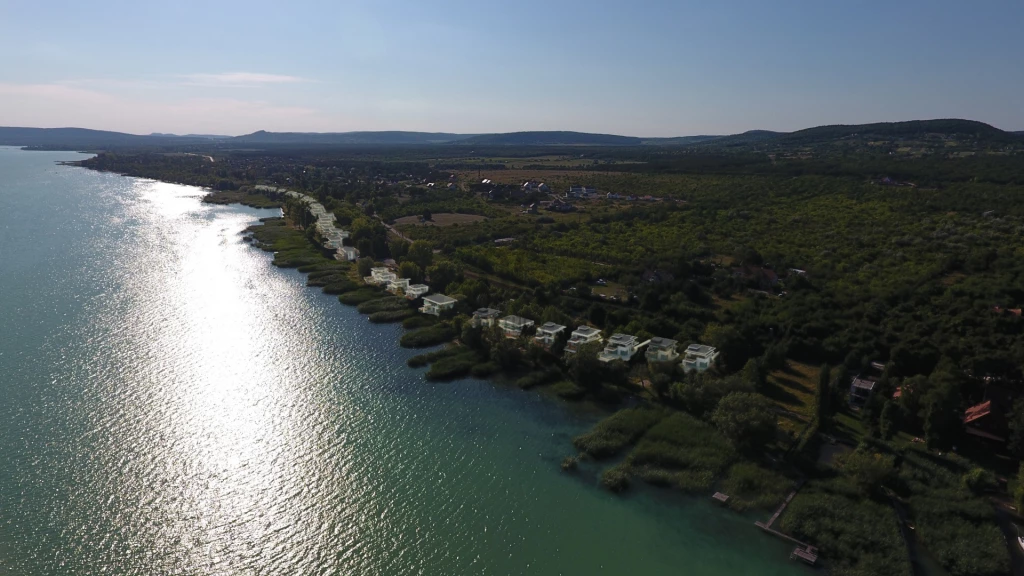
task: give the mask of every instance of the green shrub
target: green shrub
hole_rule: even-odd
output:
[[[411,303],[403,297],[387,296],[360,304],[357,309],[360,313],[367,314],[372,314],[377,312],[392,311],[412,311]]]
[[[450,341],[455,338],[456,334],[454,328],[449,324],[445,323],[441,323],[428,327],[409,332],[403,335],[400,340],[400,346],[408,348],[415,348],[426,347],[444,343]]]
[[[562,373],[557,367],[552,367],[547,369],[532,372],[521,378],[516,381],[516,385],[520,388],[526,390],[542,385],[550,383],[562,378]]]
[[[404,320],[415,314],[415,311],[411,310],[397,310],[389,311],[385,310],[383,311],[375,312],[369,315],[369,321],[375,323],[388,323],[399,322]]]
[[[432,316],[420,314],[417,314],[403,321],[403,327],[409,330],[431,326],[437,324],[438,320]]]
[[[367,302],[385,297],[387,293],[383,293],[375,289],[366,287],[341,294],[338,298],[341,303],[348,305],[356,306]]]
[[[793,487],[793,483],[788,479],[777,473],[748,462],[737,462],[730,467],[726,476],[721,485],[721,490],[730,496],[728,503],[731,508],[742,511],[748,508],[758,508],[770,510],[777,506]]]
[[[354,291],[361,289],[359,285],[347,279],[340,279],[324,285],[322,289],[323,293],[333,295],[338,294],[342,294]]]
[[[493,362],[483,362],[475,365],[471,370],[472,376],[479,378],[485,378],[494,374],[500,371],[500,366]]]
[[[582,398],[586,395],[586,389],[585,389],[570,381],[566,380],[562,380],[550,386],[551,390],[559,397],[568,400],[578,400]]]
[[[621,410],[599,422],[592,430],[587,433],[573,438],[573,444],[578,450],[599,459],[611,457],[627,446],[635,442],[649,429],[666,416],[667,411],[661,408],[649,407],[639,407]]]
[[[565,472],[573,471],[578,468],[579,460],[579,456],[566,456],[561,463],[561,470]]]
[[[424,376],[429,380],[449,380],[464,377],[470,374],[474,366],[478,364],[480,359],[475,352],[468,351],[457,355],[444,357],[431,364],[430,368]]]
[[[623,491],[629,487],[630,475],[628,467],[622,464],[611,468],[602,472],[601,481],[601,485],[607,489],[617,493]]]

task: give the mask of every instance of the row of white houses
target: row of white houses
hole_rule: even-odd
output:
[[[329,212],[318,202],[311,197],[291,190],[285,190],[284,194],[303,203],[316,219],[315,227],[324,242],[324,248],[335,251],[335,258],[339,260],[354,261],[358,259],[359,253],[356,248],[344,245],[344,240],[349,239],[349,232],[336,227],[336,217],[333,213]]]
[[[422,284],[411,284],[411,280],[407,278],[398,278],[397,274],[387,267],[375,267],[371,269],[371,275],[364,278],[364,282],[370,285],[379,286],[384,286],[388,292],[396,295],[400,294],[405,296],[408,300],[414,300],[429,293],[429,286]]]
[[[705,371],[713,365],[719,354],[714,347],[698,344],[690,344],[681,355],[677,349],[677,341],[657,336],[641,343],[636,336],[620,333],[614,334],[605,342],[599,329],[586,325],[582,325],[572,332],[566,344],[565,353],[576,354],[581,346],[595,342],[606,344],[597,357],[601,362],[610,362],[615,360],[630,361],[641,349],[646,347],[645,355],[649,362],[675,362],[682,356],[681,364],[684,371]],[[513,338],[519,337],[525,329],[536,324],[533,320],[514,315],[501,316],[501,311],[490,308],[480,308],[473,313],[472,322],[474,326],[492,327],[496,324],[506,337]],[[568,327],[548,322],[537,328],[533,341],[548,349]]]

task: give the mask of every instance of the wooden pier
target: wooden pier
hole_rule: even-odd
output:
[[[803,480],[797,486],[787,497],[771,517],[767,523],[758,521],[754,524],[764,531],[778,537],[798,545],[791,554],[790,559],[798,559],[812,565],[816,564],[818,556],[818,550],[813,546],[782,533],[772,528],[772,526],[781,515],[803,485]]]

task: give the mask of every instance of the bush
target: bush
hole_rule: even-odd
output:
[[[573,471],[577,469],[579,461],[579,456],[567,456],[562,460],[561,465],[561,470],[565,472]]]
[[[582,398],[586,395],[586,389],[585,389],[570,381],[566,380],[563,380],[551,385],[551,390],[559,397],[566,400],[578,400]]]
[[[444,343],[452,340],[455,336],[455,329],[449,324],[445,323],[441,323],[428,327],[409,332],[403,335],[400,340],[400,346],[408,348],[415,348],[426,347]]]
[[[500,371],[500,366],[492,362],[477,363],[471,370],[471,375],[478,378],[485,378]]]
[[[416,355],[407,360],[407,365],[411,367],[422,367],[446,357],[456,356],[465,353],[466,349],[459,347],[449,347],[437,351]]]
[[[336,295],[343,294],[361,289],[359,285],[347,279],[342,279],[330,283],[323,286],[322,290],[325,294]]]
[[[478,356],[472,351],[468,351],[454,356],[447,356],[436,361],[432,364],[425,376],[428,380],[450,380],[463,377],[469,375],[474,367],[480,360]]]
[[[386,294],[371,288],[362,288],[341,294],[338,298],[341,303],[348,305],[359,305],[377,299],[384,297]]]
[[[748,508],[760,508],[768,510],[772,509],[779,504],[793,487],[793,483],[782,475],[747,462],[739,462],[732,465],[722,483],[722,491],[730,496],[728,503],[731,508],[741,511]]]
[[[387,296],[362,303],[357,308],[360,313],[367,314],[372,314],[377,312],[392,311],[412,311],[410,302],[403,297]]]
[[[702,479],[699,487],[703,488],[711,483],[714,477],[721,475],[737,457],[731,445],[715,428],[685,413],[674,412],[659,422],[647,432],[627,458],[633,467],[644,470],[643,478],[659,478],[658,469],[668,474],[680,471],[691,472],[690,476],[674,478],[672,484],[682,487],[680,479],[692,482],[693,478]]]
[[[373,323],[389,323],[403,321],[416,313],[412,310],[396,310],[390,311],[386,310],[384,311],[375,312],[369,315],[369,321]]]
[[[403,320],[403,327],[409,330],[431,326],[437,324],[438,320],[432,316],[418,314]]]
[[[573,444],[578,450],[599,459],[613,456],[623,448],[635,442],[648,430],[666,416],[666,410],[652,407],[640,407],[621,410],[601,421],[590,431],[573,439]]]
[[[997,481],[994,474],[984,468],[976,467],[962,477],[962,486],[966,489],[975,494],[981,494],[987,492],[996,490],[997,486]]]
[[[610,490],[617,493],[629,488],[630,478],[629,470],[627,466],[620,464],[620,465],[609,469],[603,472],[601,478],[601,485]]]
[[[542,385],[550,383],[562,378],[562,373],[558,368],[552,367],[545,370],[535,371],[517,380],[516,385],[520,388],[526,390]]]

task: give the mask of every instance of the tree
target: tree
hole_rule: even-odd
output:
[[[894,473],[894,457],[871,452],[862,446],[847,455],[842,459],[842,469],[857,485],[864,493],[871,494]]]
[[[896,402],[886,401],[881,413],[879,421],[879,429],[881,438],[887,441],[892,439],[899,430],[900,426],[901,410],[899,406]]]
[[[1016,486],[1013,494],[1015,507],[1016,507],[1018,514],[1024,512],[1024,461],[1019,466]]]
[[[823,364],[820,369],[816,395],[816,414],[819,424],[823,426],[830,420],[831,412],[831,367],[827,364]]]
[[[433,245],[428,241],[416,240],[409,246],[407,259],[417,264],[420,268],[425,269],[431,265],[433,261]]]
[[[719,403],[712,416],[712,420],[725,437],[731,441],[741,451],[751,452],[758,451],[775,439],[777,426],[773,402],[758,393],[734,392],[724,397]]]
[[[590,322],[599,327],[603,327],[607,318],[607,312],[603,306],[593,305],[590,309],[588,315]]]
[[[600,373],[602,366],[597,357],[601,347],[600,343],[592,342],[578,347],[577,352],[569,355],[566,361],[569,375],[576,384],[585,388],[597,388],[600,384]]]
[[[389,244],[391,256],[397,260],[401,260],[407,256],[410,244],[404,240],[398,240]]]
[[[455,264],[447,260],[441,262],[427,269],[431,288],[437,291],[443,291],[453,282],[457,281],[461,276],[461,269]]]
[[[357,268],[359,272],[360,276],[365,277],[370,276],[372,268],[374,263],[372,258],[360,258],[357,263]]]
[[[736,328],[730,325],[725,325],[717,323],[711,323],[706,327],[702,340],[718,349],[722,357],[716,362],[732,371],[740,369],[746,361],[749,355],[747,342]]]
[[[750,358],[747,362],[742,371],[742,376],[745,381],[751,383],[757,392],[763,392],[767,384],[767,379],[762,360],[754,358]]]
[[[432,213],[430,209],[429,208],[425,208],[422,213],[422,217],[423,221],[432,221]]]
[[[1008,447],[1019,458],[1024,457],[1024,397],[1015,401],[1008,416],[1008,426],[1010,431]]]
[[[410,279],[412,283],[419,283],[422,278],[422,269],[414,263],[410,261],[404,261],[399,266],[399,276],[402,278],[406,278]]]

